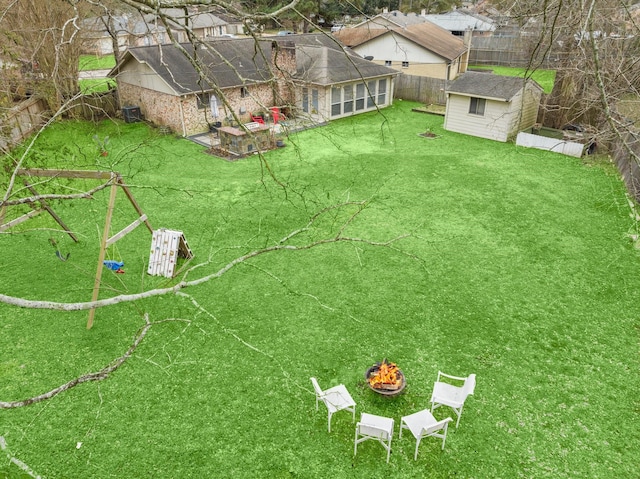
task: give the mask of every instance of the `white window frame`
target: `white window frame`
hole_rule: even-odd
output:
[[[486,99],[477,97],[470,97],[469,110],[469,114],[480,116],[484,116],[486,107]]]

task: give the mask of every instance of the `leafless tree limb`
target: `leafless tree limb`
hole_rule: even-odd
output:
[[[122,365],[128,359],[133,355],[137,348],[141,343],[152,326],[164,322],[172,320],[164,320],[151,323],[147,313],[144,317],[145,322],[144,326],[137,332],[132,343],[125,353],[100,370],[80,376],[47,392],[33,397],[18,401],[0,401],[0,409],[10,409],[23,407],[50,399],[61,393],[86,382],[99,381],[106,379]]]

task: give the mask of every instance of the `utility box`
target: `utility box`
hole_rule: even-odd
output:
[[[142,120],[142,116],[141,112],[140,107],[136,106],[125,106],[122,110],[123,116],[126,123],[138,122]]]

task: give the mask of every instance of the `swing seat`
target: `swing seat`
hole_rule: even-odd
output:
[[[124,266],[124,262],[120,262],[112,260],[107,260],[103,261],[104,266],[111,270],[116,271],[123,267]]]

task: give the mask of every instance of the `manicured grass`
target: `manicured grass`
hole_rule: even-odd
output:
[[[98,78],[96,79],[83,79],[79,80],[80,90],[85,94],[95,93],[100,92],[106,92],[111,88],[115,88],[116,84],[115,80],[106,78]]]
[[[141,123],[56,123],[37,143],[27,166],[104,169],[110,166],[122,173],[154,226],[183,230],[200,266],[189,275],[190,280],[214,271],[248,251],[277,243],[324,207],[344,201],[367,201],[366,207],[342,232],[346,236],[381,242],[407,234],[390,247],[344,242],[307,250],[270,253],[235,267],[219,279],[186,291],[191,297],[167,296],[97,310],[94,328],[85,330],[87,313],[21,309],[0,305],[0,401],[18,400],[47,391],[80,375],[97,370],[125,352],[147,311],[152,320],[177,319],[155,325],[134,355],[106,381],[86,383],[43,403],[0,412],[0,430],[13,454],[44,477],[155,477],[554,478],[636,478],[639,445],[638,356],[639,256],[627,234],[636,230],[618,174],[608,161],[586,165],[578,159],[445,132],[440,117],[410,111],[415,103],[397,102],[393,107],[294,135],[266,158],[286,190],[266,177],[257,156],[230,162],[204,154],[201,147],[182,139],[157,135]],[[44,214],[0,237],[2,293],[54,301],[87,301],[90,297],[109,192],[101,190],[93,199],[52,206],[82,240],[76,245]],[[409,434],[397,437],[400,416],[426,408],[438,370],[458,375],[477,374],[476,394],[467,401],[459,429],[451,428],[444,452],[437,440],[423,439],[417,462],[413,460],[414,440]],[[335,414],[329,435],[325,408],[316,412],[309,376],[316,376],[324,388],[344,382],[362,411],[395,418],[396,428],[389,465],[380,444],[364,442],[353,457],[354,426],[348,413]],[[126,275],[104,273],[101,297],[144,290],[172,282],[145,274],[151,238],[141,226],[108,251],[111,259],[124,259]],[[395,398],[378,397],[364,385],[364,370],[385,357],[398,363],[408,379],[405,393]],[[333,235],[355,209],[333,213],[291,241],[296,244]],[[129,224],[137,215],[120,192],[114,213],[114,233]],[[94,135],[110,137],[108,158],[97,156]],[[54,238],[68,262],[58,260],[48,238]],[[79,188],[78,180],[62,181],[70,192]],[[439,136],[433,140],[418,136],[428,128]]]
[[[113,55],[106,55],[102,56],[92,55],[81,55],[79,63],[79,70],[83,71],[92,70],[99,70],[110,69],[115,66],[115,59]]]
[[[526,69],[522,68],[514,67],[484,65],[482,66],[473,66],[470,68],[479,69],[487,69],[491,70],[496,74],[506,76],[513,76],[524,77],[525,75],[529,76],[539,84],[547,94],[551,93],[555,82],[556,70],[551,70],[539,69],[532,72],[526,72]]]

